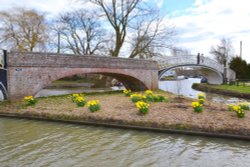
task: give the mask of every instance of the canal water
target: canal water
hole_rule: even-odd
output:
[[[207,99],[214,102],[225,104],[235,103],[239,102],[248,101],[245,99],[238,98],[227,96],[221,95],[199,91],[192,89],[192,85],[195,83],[200,83],[200,80],[202,79],[196,78],[190,78],[186,79],[178,80],[160,81],[159,84],[159,89],[173,93],[177,95],[181,95],[187,97],[193,98],[197,98],[197,95],[200,93],[204,93]]]
[[[217,167],[246,167],[250,165],[250,143],[244,141],[230,140],[192,136],[178,135],[117,129],[68,124],[16,119],[0,118],[0,166],[3,167],[11,166],[16,167],[38,167],[42,166],[51,167],[84,167],[82,166],[91,167],[145,167]]]

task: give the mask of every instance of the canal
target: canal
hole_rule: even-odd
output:
[[[207,167],[235,167],[245,167],[250,165],[250,146],[249,142],[234,140],[230,140],[192,136],[157,133],[97,127],[47,122],[17,119],[0,118],[0,167],[11,166],[44,166],[48,167],[61,166],[65,167],[96,166],[116,166],[121,167],[156,166],[163,167],[167,166],[180,167],[194,167],[198,166]]]
[[[200,80],[202,79],[196,78],[189,78],[187,79],[177,80],[159,81],[159,89],[173,93],[177,95],[193,98],[195,99],[199,93],[204,93],[206,97],[209,101],[215,102],[223,104],[227,104],[240,102],[247,101],[246,99],[237,98],[233,97],[215,94],[211,93],[203,92],[192,89],[193,82],[194,83],[200,83]]]

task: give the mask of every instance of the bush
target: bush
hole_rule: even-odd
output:
[[[168,100],[165,96],[161,95],[155,95],[156,97],[156,102],[167,102]]]
[[[194,111],[195,112],[199,113],[203,111],[203,105],[198,102],[192,102],[191,106],[193,107]]]
[[[162,102],[167,101],[167,98],[165,96],[154,94],[150,94],[152,95],[146,95],[146,101],[151,102]]]
[[[145,91],[146,97],[146,101],[151,102],[162,102],[167,101],[166,97],[162,96],[163,95],[154,94],[153,91],[149,90],[147,90]]]
[[[89,107],[90,112],[94,112],[100,110],[101,108],[100,103],[99,105],[99,100],[92,100],[90,101],[87,102],[88,109]]]
[[[25,103],[26,101],[26,106],[28,106],[35,105],[37,102],[36,98],[35,100],[33,96],[27,96],[25,97],[24,98]]]
[[[143,101],[138,101],[137,103],[136,101],[136,106],[139,112],[139,113],[143,114],[147,114],[149,110],[149,106],[151,106],[149,104]]]

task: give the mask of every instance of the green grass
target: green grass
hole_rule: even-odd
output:
[[[250,93],[250,86],[244,86],[240,84],[239,86],[233,85],[206,85],[210,87],[219,89],[223,90],[227,90],[243,93]]]

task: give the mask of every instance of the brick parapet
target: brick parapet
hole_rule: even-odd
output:
[[[137,69],[156,70],[158,69],[158,65],[156,61],[150,60],[137,59],[121,58],[108,57],[98,56],[94,56],[84,55],[80,56],[68,54],[64,54],[44,53],[19,52],[10,52],[8,55],[8,66],[11,67],[56,67],[85,68],[89,68],[93,67],[98,68],[131,69]]]

